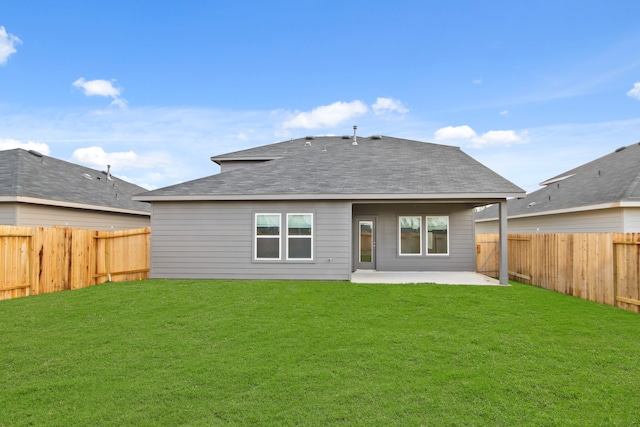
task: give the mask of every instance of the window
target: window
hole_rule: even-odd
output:
[[[421,255],[422,253],[421,249],[422,235],[421,227],[422,217],[420,216],[399,216],[399,250],[400,255]]]
[[[255,259],[264,260],[278,260],[282,257],[280,251],[281,245],[280,240],[281,214],[255,214]]]
[[[313,259],[313,214],[305,213],[287,214],[287,259],[301,259],[308,260]]]
[[[434,217],[426,217],[428,239],[427,246],[427,254],[448,254],[448,217],[444,216]]]
[[[422,248],[426,246],[426,255],[449,255],[449,229],[449,220],[448,216],[425,216],[424,226],[426,227],[426,237],[427,241],[423,242],[423,235],[422,230],[423,220],[423,216],[399,216],[399,256],[419,256],[423,254]]]

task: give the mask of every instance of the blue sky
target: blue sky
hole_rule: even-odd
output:
[[[351,134],[355,124],[360,136],[380,134],[458,146],[464,151],[528,191],[536,190],[539,182],[626,145],[640,141],[640,1],[394,1],[142,1],[106,1],[24,0],[4,3],[0,15],[0,149],[22,147],[102,170],[110,163],[114,175],[152,189],[217,173],[219,169],[210,160],[210,156],[307,135]]]

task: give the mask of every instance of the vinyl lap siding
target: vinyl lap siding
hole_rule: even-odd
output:
[[[16,204],[12,203],[0,203],[0,225],[17,225],[16,218]]]
[[[114,213],[70,208],[39,205],[21,204],[17,208],[17,214],[16,225],[36,227],[66,226],[70,227],[104,231],[132,229],[149,227],[150,223],[150,216]]]
[[[475,251],[474,220],[472,210],[464,205],[448,204],[369,204],[354,206],[354,217],[363,218],[368,216],[376,218],[377,233],[376,240],[376,269],[380,271],[475,271],[476,256]],[[398,219],[400,215],[441,216],[449,216],[449,255],[400,256],[398,248]],[[426,230],[423,230],[423,242],[426,238]]]
[[[622,209],[614,208],[616,209],[606,209],[550,215],[542,215],[533,217],[508,219],[508,233],[522,234],[549,233],[583,233],[606,232],[622,232],[624,227],[623,214]],[[489,221],[476,223],[476,233],[498,233],[498,221]]]
[[[623,232],[636,232],[634,233],[640,232],[640,208],[624,208],[623,210],[624,224],[624,228]]]
[[[157,278],[190,278],[199,279],[214,278],[247,279],[348,280],[350,272],[350,230],[351,212],[349,203],[263,202],[188,202],[182,203],[158,202],[153,204],[151,266],[151,276]],[[282,230],[281,242],[283,254],[281,261],[253,261],[254,213],[282,213],[284,218],[286,213],[314,213],[314,261],[285,261],[285,230]]]

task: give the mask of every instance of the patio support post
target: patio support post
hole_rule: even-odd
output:
[[[499,202],[499,247],[500,251],[499,270],[499,280],[501,285],[508,285],[508,239],[507,216],[507,201],[506,200]]]

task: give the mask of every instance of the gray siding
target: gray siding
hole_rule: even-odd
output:
[[[514,233],[530,234],[539,233],[584,233],[607,232],[623,232],[625,228],[622,209],[617,208],[613,209],[606,209],[550,215],[543,215],[532,217],[508,219],[508,233]],[[498,221],[497,221],[478,222],[476,225],[476,233],[498,233]]]
[[[149,216],[114,213],[61,207],[57,207],[22,203],[17,206],[16,225],[23,226],[39,227],[64,226],[102,231],[132,229],[147,227],[151,224]]]
[[[376,270],[381,271],[475,271],[476,260],[475,247],[474,222],[472,209],[462,204],[372,204],[354,205],[353,211],[356,218],[367,217],[375,217],[377,229],[376,244]],[[419,215],[423,216],[440,215],[449,217],[449,255],[400,256],[398,248],[398,219],[399,215]],[[423,229],[423,240],[426,239],[426,233]]]
[[[17,203],[0,203],[0,225],[16,225],[16,215]]]
[[[183,278],[204,279],[208,278],[249,279],[349,280],[351,260],[351,202],[157,202],[153,203],[151,246],[151,278]],[[276,261],[253,261],[254,239],[254,213],[303,213],[314,213],[314,259],[310,261],[288,261],[284,259],[284,232],[281,240],[284,260]]]
[[[475,230],[476,234],[487,234],[498,233],[499,222],[496,220],[493,221],[488,221],[476,222],[475,226]]]

